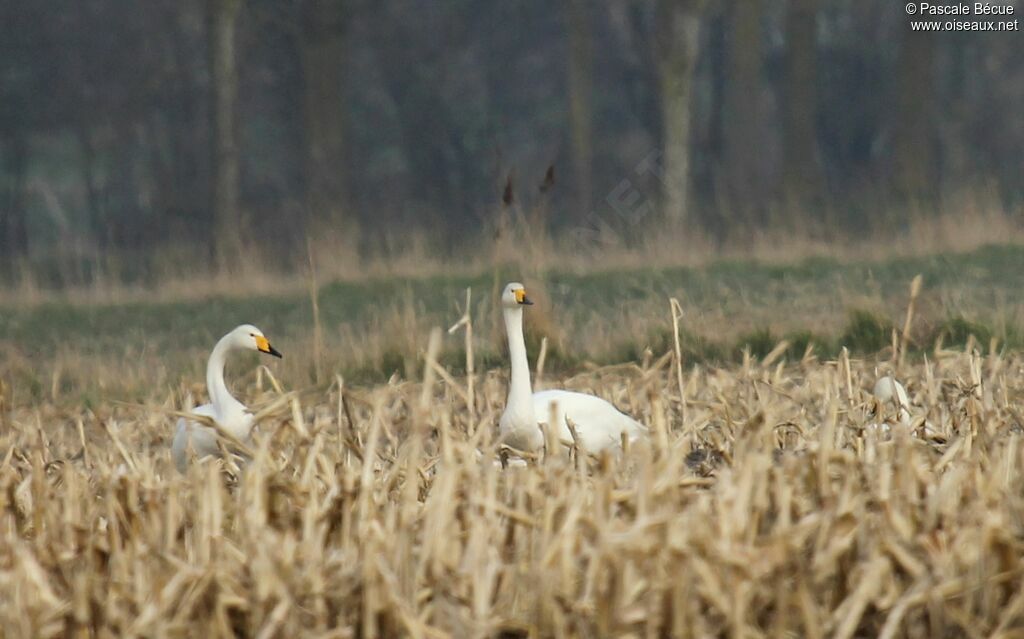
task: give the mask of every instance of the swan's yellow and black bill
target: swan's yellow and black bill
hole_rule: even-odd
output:
[[[280,358],[282,358],[282,354],[270,345],[269,341],[263,336],[257,335],[255,338],[258,351]]]
[[[525,289],[519,289],[514,292],[516,303],[523,305],[532,305],[533,303],[526,295]]]

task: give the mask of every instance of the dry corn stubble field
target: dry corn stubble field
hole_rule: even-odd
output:
[[[894,406],[877,406],[869,394],[879,366],[847,358],[786,362],[778,349],[764,358],[725,368],[677,366],[672,350],[646,363],[599,369],[564,381],[564,386],[603,395],[651,426],[653,436],[620,459],[567,454],[541,457],[526,467],[501,467],[493,440],[507,390],[502,373],[455,377],[428,363],[423,382],[283,395],[264,372],[239,393],[269,413],[248,452],[254,457],[245,471],[208,459],[179,476],[169,459],[170,406],[155,398],[146,407],[114,406],[93,412],[45,406],[7,411],[0,439],[0,625],[5,636],[333,636],[337,637],[608,636],[912,636],[1013,636],[1024,624],[1021,553],[1024,518],[1020,404],[1024,383],[1024,363],[1016,356],[940,351],[898,369],[915,405],[910,427],[896,423]]]

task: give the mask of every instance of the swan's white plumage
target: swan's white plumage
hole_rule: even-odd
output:
[[[514,448],[526,451],[534,451],[543,447],[545,440],[541,425],[550,421],[551,405],[555,404],[558,439],[572,443],[572,436],[566,419],[571,420],[583,449],[591,453],[620,447],[623,433],[630,441],[646,434],[646,427],[618,410],[609,402],[593,395],[563,390],[548,390],[532,393],[522,325],[523,311],[522,306],[532,304],[526,297],[524,287],[518,283],[510,283],[504,290],[501,301],[508,340],[511,364],[511,375],[507,403],[499,423],[499,431],[503,442]]]
[[[896,409],[896,421],[907,428],[914,427],[913,436],[928,438],[941,437],[941,433],[931,421],[919,415],[916,419],[909,410],[913,408],[919,413],[919,408],[911,404],[908,393],[903,385],[891,375],[887,375],[878,379],[873,389],[873,395],[879,403],[883,413]],[[867,426],[886,434],[890,432],[889,424],[883,421],[879,423],[872,423]]]
[[[627,415],[621,412],[611,403],[599,397],[578,392],[559,390],[536,391],[532,396],[535,416],[540,424],[547,425],[550,419],[551,405],[555,405],[555,417],[559,430],[558,436],[562,441],[571,442],[572,436],[566,418],[574,424],[582,449],[593,452],[621,446],[621,434],[625,433],[630,442],[647,433],[646,427]]]
[[[901,424],[908,425],[911,423],[911,416],[909,410],[910,404],[907,393],[903,385],[898,381],[894,379],[891,375],[887,375],[878,379],[873,389],[873,394],[880,404],[886,407],[891,407],[895,404],[897,411],[897,418]]]
[[[224,380],[224,369],[228,353],[237,350],[254,350],[280,357],[279,353],[272,347],[259,329],[250,325],[241,325],[220,339],[212,351],[208,361],[206,375],[207,389],[211,399],[211,403],[195,407],[191,413],[212,419],[224,430],[242,442],[248,441],[253,427],[253,418],[244,405],[231,395]],[[171,450],[173,460],[178,470],[184,473],[187,469],[190,447],[197,459],[207,456],[219,456],[218,436],[214,429],[195,421],[179,418]]]
[[[176,466],[181,473],[186,472],[188,461],[188,446],[191,445],[197,459],[209,456],[218,456],[220,452],[217,434],[209,427],[182,417],[178,419],[176,432],[172,445],[172,456]],[[212,404],[207,404],[196,407],[191,412],[195,414],[217,420],[217,412]],[[217,421],[223,428],[231,422]],[[232,430],[245,431],[245,427],[239,423],[240,427]],[[249,436],[246,432],[240,439],[244,441]]]

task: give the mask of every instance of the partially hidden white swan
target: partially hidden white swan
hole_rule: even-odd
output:
[[[908,428],[913,427],[912,436],[928,439],[943,439],[944,437],[935,424],[926,418],[915,417],[911,412],[912,407],[919,414],[920,410],[910,402],[908,394],[904,386],[890,374],[878,379],[873,389],[873,394],[879,405],[880,413],[895,404],[896,410],[896,422]],[[883,420],[879,423],[868,424],[868,428],[877,429],[883,434],[890,434],[890,424]],[[883,414],[877,414],[875,419],[883,419]]]
[[[272,346],[262,332],[254,326],[246,324],[234,329],[217,342],[207,363],[206,382],[211,402],[193,409],[194,414],[212,419],[225,431],[244,443],[248,441],[253,425],[253,415],[247,411],[246,406],[233,397],[225,384],[224,370],[228,353],[237,350],[254,350],[280,358],[281,354]],[[185,418],[179,418],[172,446],[172,457],[178,470],[185,473],[188,463],[188,449],[190,445],[197,459],[210,455],[219,456],[218,436],[213,428]]]
[[[582,448],[587,452],[595,454],[607,449],[620,448],[623,433],[631,441],[648,433],[645,426],[617,409],[609,402],[593,395],[563,390],[548,390],[531,393],[531,382],[523,331],[523,305],[532,305],[522,284],[513,282],[507,285],[501,297],[501,302],[508,340],[511,363],[511,376],[506,408],[500,419],[499,430],[502,442],[513,448],[525,451],[535,451],[543,447],[545,440],[543,431],[551,417],[551,405],[555,404],[556,434],[560,440],[571,444],[573,440],[566,419],[571,420]]]
[[[873,395],[882,406],[891,406],[895,403],[897,410],[897,418],[900,423],[906,426],[911,425],[911,416],[909,410],[910,404],[907,393],[903,385],[891,375],[887,375],[878,379],[873,389]]]

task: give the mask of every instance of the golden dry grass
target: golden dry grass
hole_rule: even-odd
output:
[[[777,265],[810,258],[838,259],[844,262],[871,262],[969,252],[991,244],[1024,244],[1024,234],[1018,221],[1024,211],[1020,205],[1008,205],[989,188],[952,195],[942,208],[875,209],[852,216],[862,223],[842,229],[820,222],[821,211],[779,211],[774,226],[752,228],[732,219],[728,238],[713,238],[700,228],[667,228],[658,220],[649,225],[633,223],[612,213],[549,232],[547,224],[535,223],[548,213],[534,209],[503,209],[475,236],[467,236],[453,244],[449,233],[406,229],[397,237],[362,236],[356,227],[343,234],[328,231],[307,239],[307,250],[292,254],[287,261],[259,246],[247,247],[246,260],[227,271],[219,271],[207,263],[208,250],[191,244],[156,247],[142,251],[111,252],[60,245],[36,250],[35,258],[20,264],[0,287],[0,305],[24,307],[56,302],[80,305],[168,302],[290,294],[308,289],[311,262],[321,281],[363,282],[388,278],[465,275],[485,272],[496,264],[515,264],[521,273],[539,273],[553,269],[568,272],[704,267],[726,260],[750,260]]]
[[[206,460],[181,477],[170,463],[171,406],[158,391],[144,409],[109,404],[87,412],[46,405],[0,412],[0,635],[12,637],[89,636],[420,637],[1011,636],[1024,628],[1024,478],[1018,407],[1024,387],[1024,361],[1017,357],[940,352],[898,371],[917,406],[913,427],[879,428],[868,392],[877,376],[875,363],[848,360],[783,362],[778,353],[728,369],[676,368],[670,352],[647,365],[605,368],[565,381],[566,386],[603,395],[652,426],[651,442],[636,446],[622,459],[551,455],[523,468],[496,466],[493,439],[506,392],[503,375],[488,372],[475,379],[473,407],[466,404],[467,382],[431,368],[424,383],[404,382],[356,391],[332,388],[296,395],[254,438],[255,457],[243,473]],[[279,396],[265,374],[239,392],[253,404],[272,402]]]

